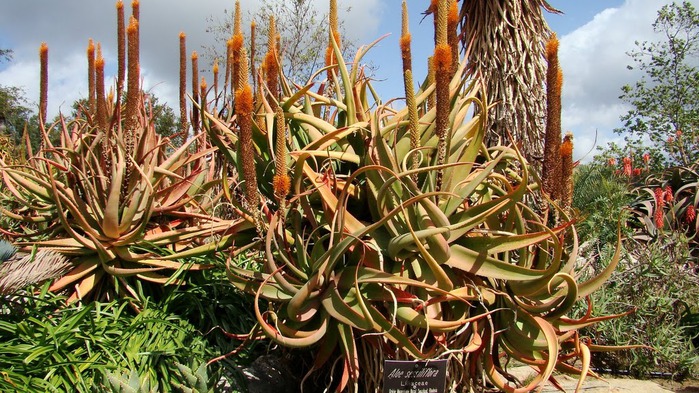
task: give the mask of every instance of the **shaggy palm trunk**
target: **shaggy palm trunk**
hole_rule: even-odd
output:
[[[543,43],[550,36],[550,30],[544,18],[542,8],[550,12],[560,12],[553,8],[544,0],[495,0],[487,1],[465,0],[462,4],[461,12],[462,28],[462,42],[466,47],[470,42],[469,61],[484,79],[487,103],[496,105],[489,113],[486,143],[491,146],[500,143],[508,143],[512,137],[524,155],[532,164],[538,164],[542,158],[544,121],[546,111],[544,85],[546,71]]]

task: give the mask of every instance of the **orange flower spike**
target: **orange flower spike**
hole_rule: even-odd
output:
[[[242,68],[246,75],[241,75],[242,87],[235,91],[235,110],[240,132],[240,137],[238,145],[238,149],[241,160],[242,173],[245,184],[245,201],[248,209],[252,211],[257,226],[259,231],[259,218],[256,213],[259,202],[255,164],[255,149],[252,134],[253,93],[251,87],[247,81],[247,67]],[[247,64],[247,54],[244,47],[242,51],[243,57],[241,61]]]
[[[44,42],[42,42],[39,50],[40,58],[40,122],[45,125],[47,113],[47,103],[48,81],[48,45]]]
[[[138,0],[133,0],[131,4],[132,10],[132,17],[136,19],[137,21],[140,20],[140,1]]]
[[[121,92],[123,91],[124,83],[126,72],[126,41],[124,8],[122,0],[118,0],[116,4],[117,14],[117,51],[118,55],[117,86],[118,95],[121,96]]]
[[[139,26],[137,20],[132,16],[130,19],[129,24],[126,30],[128,43],[127,41],[127,79],[126,106],[124,112],[124,127],[126,134],[126,140],[127,154],[131,155],[135,146],[135,130],[138,124],[138,116],[140,104],[140,74],[138,36]]]
[[[447,30],[447,14],[448,0],[440,0],[438,3],[437,14],[437,27],[436,38],[437,42],[432,60],[434,67],[436,87],[436,117],[435,122],[436,133],[438,138],[437,153],[437,164],[441,165],[445,163],[450,148],[449,127],[450,96],[449,85],[451,77],[451,48],[448,43]],[[436,177],[436,191],[441,191],[442,187],[443,170],[438,170]]]
[[[574,181],[573,183],[573,135],[569,131],[564,138],[560,148],[561,172],[561,182],[560,186],[564,188],[561,191],[561,202],[564,207],[569,207],[572,203]]]
[[[95,46],[93,40],[90,38],[88,42],[88,46],[86,51],[88,64],[88,109],[91,115],[95,113],[96,109],[95,88]]]
[[[102,53],[101,46],[98,42],[97,47],[97,56],[95,62],[95,84],[96,112],[97,124],[102,131],[106,131],[108,125],[107,121],[104,74],[105,62]]]
[[[132,16],[126,31],[128,39],[127,50],[128,69],[127,82],[127,107],[128,105],[128,99],[131,98],[136,101],[138,97],[138,91],[140,87],[140,67],[139,63],[140,59],[140,50],[138,44],[139,25],[137,20]]]
[[[554,199],[558,199],[559,196],[555,194],[558,184],[561,184],[560,150],[561,142],[561,102],[562,80],[562,73],[559,67],[558,56],[559,41],[554,33],[546,44],[546,56],[548,64],[547,75],[547,112],[544,147],[544,159],[542,169],[542,182],[543,191]]]
[[[135,19],[137,21],[136,22],[140,23],[140,4],[139,0],[133,0],[131,4],[132,9],[132,13],[131,18]],[[140,47],[140,37],[138,33],[137,33],[134,39],[136,47]]]

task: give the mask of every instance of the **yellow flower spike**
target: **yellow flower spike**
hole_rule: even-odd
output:
[[[430,86],[434,84],[436,79],[435,76],[435,70],[434,65],[433,58],[432,56],[428,58],[428,70],[427,81]],[[433,92],[429,95],[427,105],[427,111],[431,110],[435,107],[436,103],[436,94],[433,89]]]
[[[201,107],[205,110],[207,110],[207,90],[208,86],[204,76],[201,78],[200,89],[200,93]]]
[[[408,109],[411,150],[415,150],[419,147],[420,143],[418,131],[418,116],[414,90],[414,82],[412,72],[411,39],[411,35],[409,31],[409,20],[408,15],[407,2],[403,0],[402,5],[402,32],[400,40],[400,45],[403,63],[404,81],[404,86],[406,97],[406,104]],[[418,168],[419,163],[417,154],[414,154],[411,166],[413,170]],[[413,174],[413,179],[417,184],[417,174]]]
[[[459,22],[459,14],[458,5],[456,0],[450,0],[449,3],[447,21],[447,39],[448,43],[451,48],[451,77],[458,67],[459,57],[459,40],[457,31],[457,27]]]
[[[286,196],[289,194],[291,181],[287,173],[287,161],[286,130],[286,125],[284,112],[281,106],[278,106],[275,115],[276,124],[275,147],[275,174],[273,180],[273,184],[274,194],[280,205],[280,210],[283,210]]]
[[[255,44],[256,34],[256,24],[254,20],[252,20],[250,28],[250,66],[251,74],[253,82],[253,91],[256,91],[257,82],[256,78],[256,74],[257,76],[255,64],[256,60],[256,48]]]
[[[267,52],[264,59],[264,68],[266,72],[266,76],[265,81],[270,92],[271,97],[273,98],[272,103],[273,102],[279,99],[279,69],[277,53],[277,34],[275,20],[274,16],[270,16],[269,22],[268,41],[268,45]]]
[[[402,24],[400,42],[400,46],[403,64],[403,70],[404,74],[407,70],[412,70],[411,42],[411,35],[409,31],[409,22],[407,4],[405,0],[403,0],[402,5]]]
[[[193,51],[191,56],[192,70],[191,78],[192,82],[192,98],[193,102],[192,107],[192,127],[195,135],[198,133],[200,128],[199,119],[199,110],[197,109],[197,105],[200,101],[199,92],[199,80],[198,59],[198,55],[196,51]]]
[[[187,59],[186,44],[186,35],[184,32],[180,32],[179,37],[179,97],[180,119],[180,132],[186,134],[188,127],[186,101],[186,88],[187,84],[186,79],[186,63]]]
[[[236,35],[241,34],[242,36],[242,17],[240,1],[236,0],[235,6],[234,17],[234,27],[233,34]]]
[[[329,37],[325,55],[325,62],[326,68],[337,64],[337,61],[333,47],[332,40],[334,40],[339,49],[341,46],[341,39],[339,31],[339,27],[337,7],[337,0],[330,0],[329,9]],[[328,80],[332,80],[332,72],[329,68],[327,72]]]
[[[249,64],[247,60],[243,61],[240,61],[238,65],[239,66],[238,85],[243,86],[248,84],[249,71],[248,64]],[[241,59],[247,59],[247,52],[245,48],[242,48],[240,54],[241,52]]]
[[[227,51],[226,51],[225,74],[225,79],[224,84],[226,87],[230,86],[231,94],[234,94],[236,86],[235,85],[235,81],[231,80],[232,75],[233,73],[232,69],[233,59],[232,51],[233,45],[233,41],[232,37],[226,41],[226,45]]]
[[[213,70],[213,79],[214,95],[217,96],[218,94],[218,88],[219,68],[218,59],[217,57],[214,61],[213,67],[212,72]]]

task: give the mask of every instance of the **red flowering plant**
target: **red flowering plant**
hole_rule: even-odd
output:
[[[695,164],[689,167],[678,167],[670,168],[656,175],[651,175],[646,178],[643,183],[634,188],[633,192],[637,195],[638,199],[632,206],[635,217],[634,223],[638,224],[637,233],[639,239],[655,238],[662,230],[673,231],[679,231],[686,234],[690,240],[690,244],[696,253],[696,233],[699,228],[696,218],[696,208],[699,203],[699,198],[696,193],[699,183],[699,165]]]

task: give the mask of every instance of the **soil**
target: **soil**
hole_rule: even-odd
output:
[[[678,381],[666,380],[653,380],[657,383],[662,387],[673,392],[680,393],[699,393],[699,380],[695,379],[687,379],[682,381]]]

